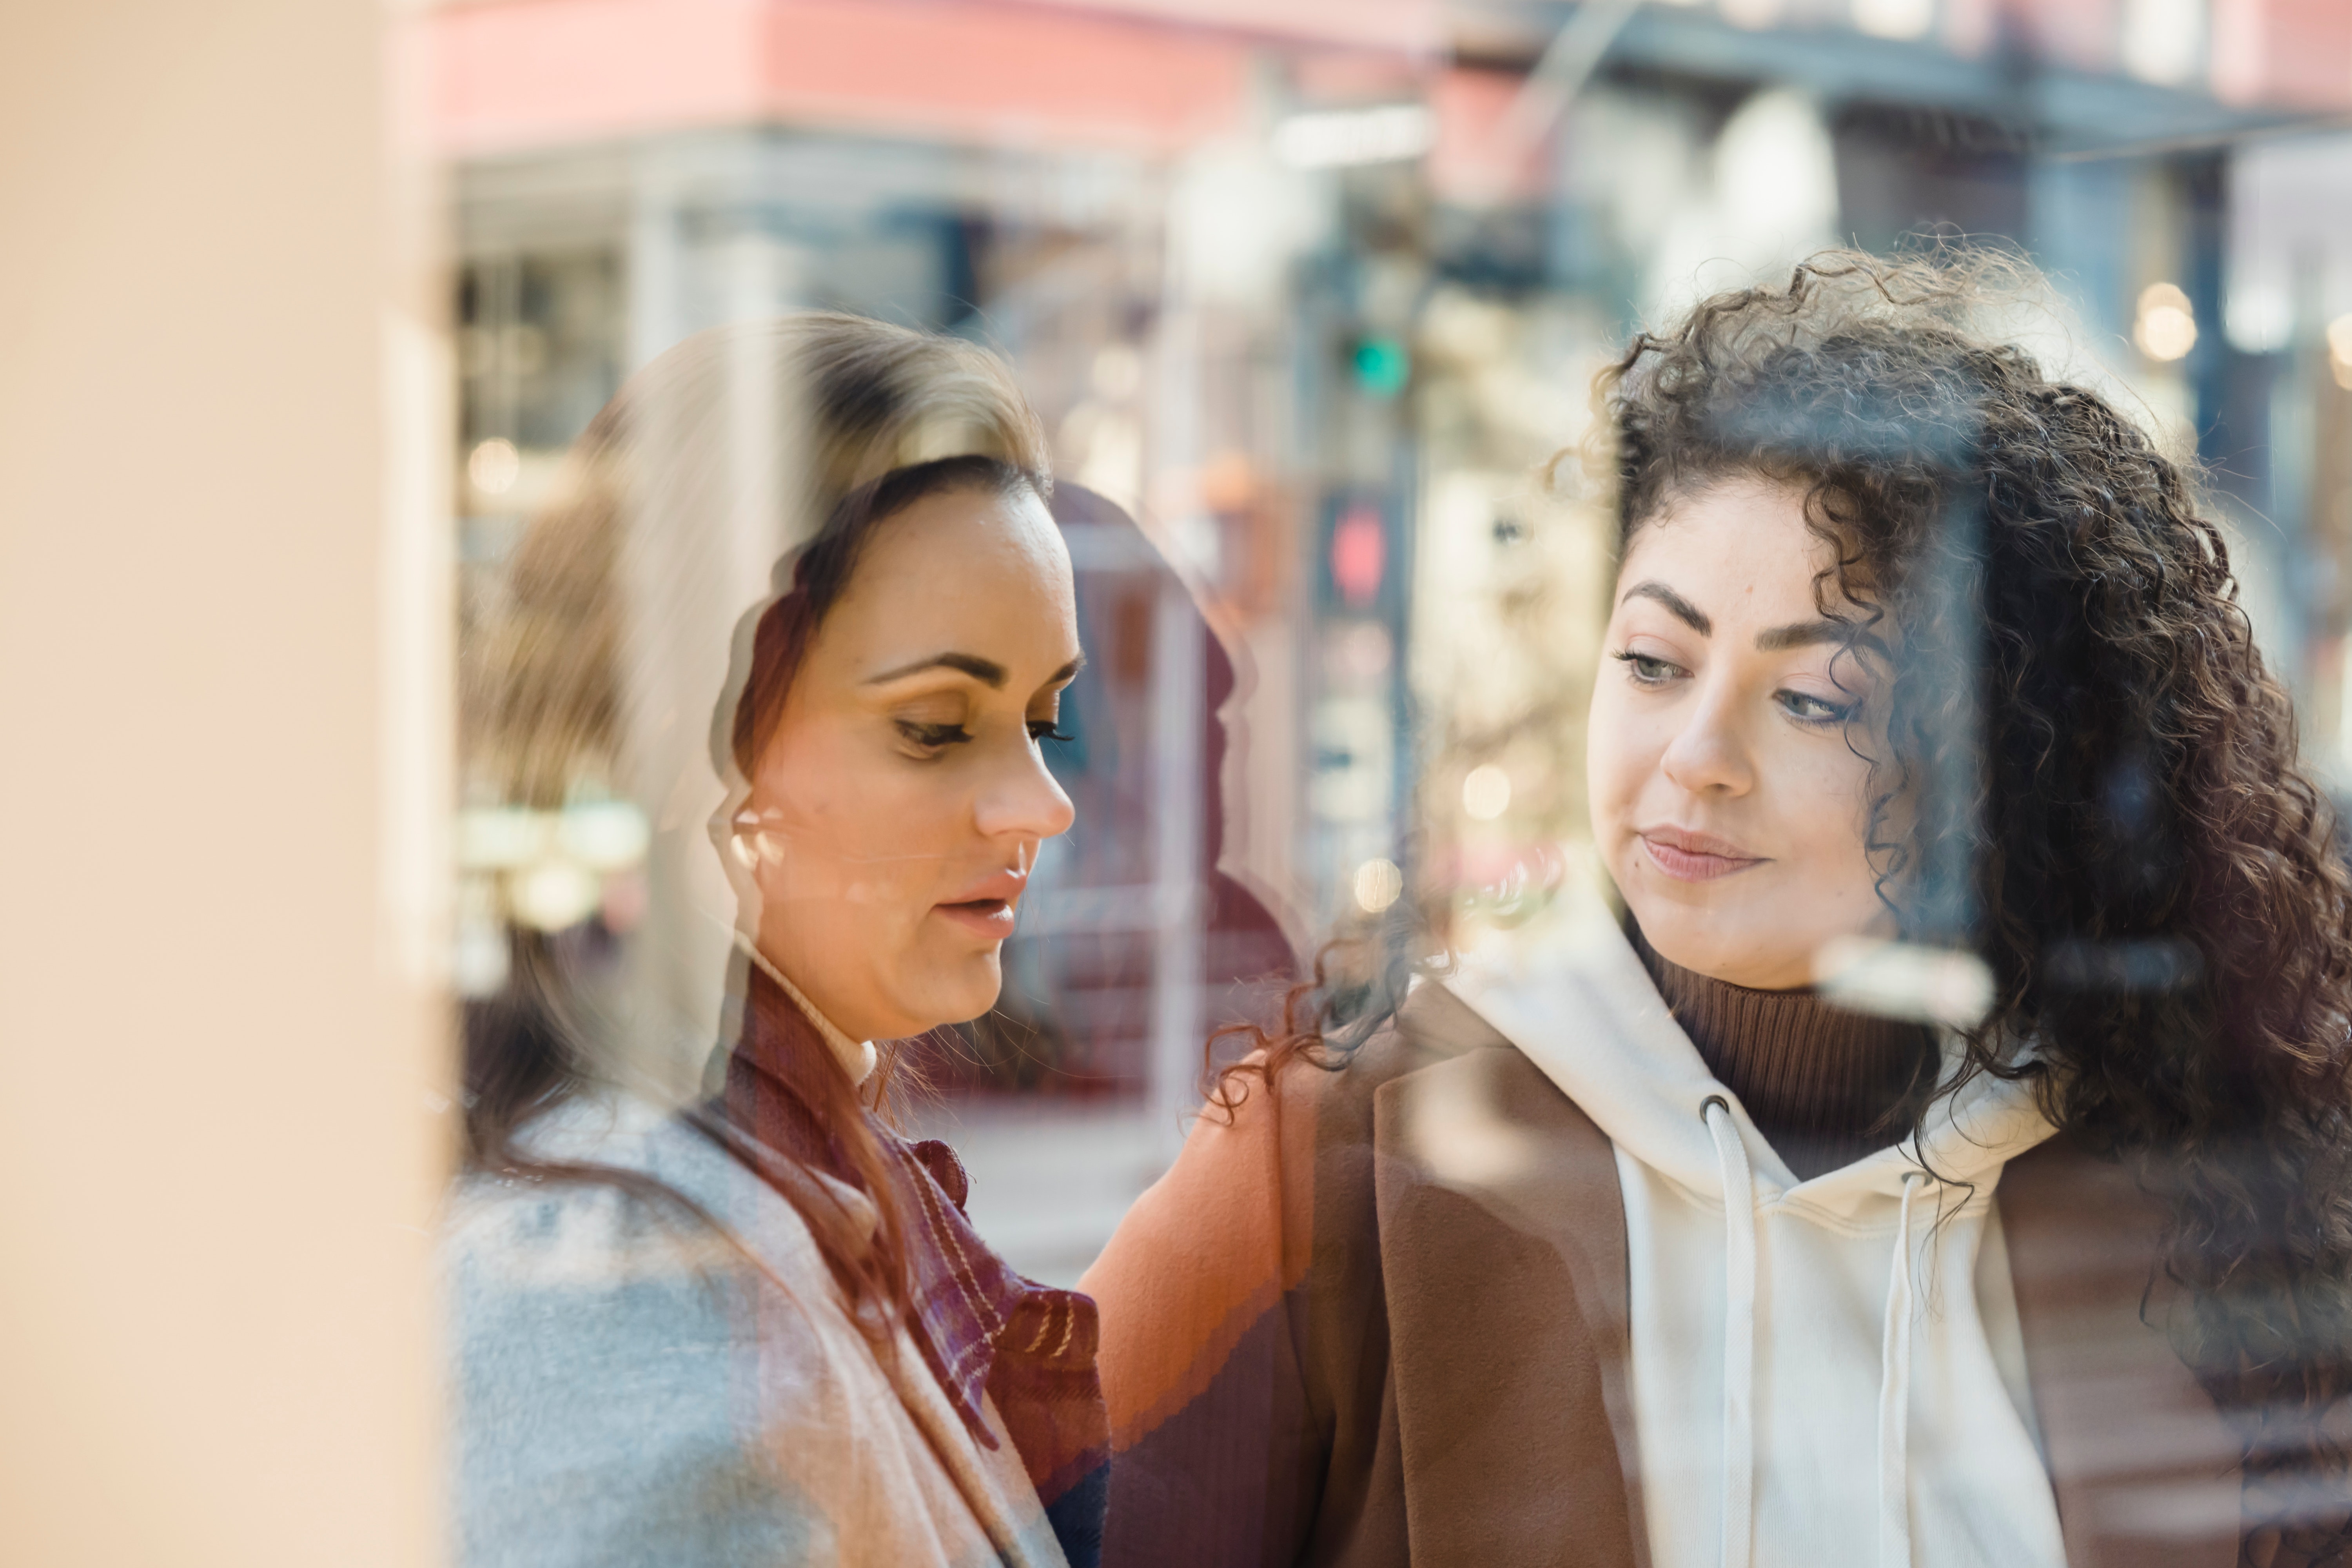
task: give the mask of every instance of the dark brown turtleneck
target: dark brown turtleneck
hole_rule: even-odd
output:
[[[1857,1014],[1833,1006],[1811,991],[1773,992],[1747,989],[1685,970],[1658,954],[1635,931],[1634,946],[1671,1011],[1717,1079],[1734,1092],[1759,1131],[1801,1181],[1839,1168],[1908,1135],[1916,1115],[1914,1091],[1930,1080],[1936,1048],[1931,1033],[1920,1026]]]

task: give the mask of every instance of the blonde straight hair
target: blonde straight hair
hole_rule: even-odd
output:
[[[810,637],[844,590],[872,527],[932,491],[971,486],[1051,494],[1050,458],[1043,427],[1002,358],[967,342],[839,313],[812,312],[705,331],[667,351],[629,379],[569,452],[550,500],[527,530],[466,672],[466,748],[471,784],[513,805],[553,808],[585,784],[635,798],[655,822],[651,897],[682,906],[672,932],[686,951],[661,973],[683,996],[676,1013],[717,1029],[716,961],[705,912],[690,907],[715,847],[685,828],[705,825],[740,895],[747,870],[727,857],[731,816]],[[467,1159],[475,1166],[607,1184],[701,1212],[656,1183],[600,1166],[530,1162],[516,1138],[530,1121],[603,1073],[576,987],[544,937],[521,932],[508,991],[469,1018],[466,1042]],[[827,1075],[819,1116],[881,1212],[871,1247],[805,1172],[768,1173],[803,1215],[868,1331],[880,1337],[905,1303],[904,1233],[877,1132],[847,1074]],[[690,1116],[740,1153],[740,1133],[696,1112]],[[708,814],[677,804],[719,796]],[[763,1170],[778,1156],[751,1151]]]

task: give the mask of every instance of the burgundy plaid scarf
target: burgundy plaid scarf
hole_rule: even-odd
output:
[[[909,1143],[877,1122],[871,1124],[890,1167],[893,1195],[905,1227],[912,1337],[946,1394],[981,1446],[996,1447],[981,1414],[983,1393],[992,1398],[1074,1568],[1088,1568],[1098,1560],[1108,1453],[1108,1422],[1097,1365],[1098,1326],[1096,1303],[1084,1294],[1040,1286],[1016,1274],[981,1240],[964,1214],[970,1179],[951,1149],[936,1140]],[[761,1145],[855,1186],[859,1180],[813,1112],[806,1075],[838,1070],[816,1029],[757,965],[746,972],[743,1025],[727,1070],[723,1120]]]

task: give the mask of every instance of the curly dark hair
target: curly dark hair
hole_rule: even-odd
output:
[[[1621,546],[1671,498],[1739,475],[1802,486],[1811,527],[1834,552],[1816,597],[1864,607],[1851,636],[1883,619],[1900,630],[1872,748],[1871,845],[1885,897],[1912,940],[1967,943],[1991,967],[1996,1002],[1965,1042],[1972,1070],[2033,1079],[2051,1120],[2095,1152],[2130,1162],[2171,1206],[2163,1266],[2190,1293],[2175,1340],[2218,1400],[2246,1421],[2256,1455],[2311,1450],[2301,1426],[2352,1394],[2352,893],[2328,801],[2300,765],[2292,700],[2266,668],[2239,600],[2223,532],[2200,509],[2190,474],[2096,393],[2049,379],[2029,353],[1970,331],[1969,319],[2015,289],[2019,264],[1993,258],[1881,258],[1833,252],[1800,266],[1787,285],[1709,298],[1668,332],[1639,337],[1602,383],[1616,430]],[[1901,801],[1909,831],[1890,837],[1887,815]]]
[[[2200,507],[2192,476],[2097,393],[2050,379],[2027,352],[1971,325],[2031,284],[2031,269],[2010,258],[1948,252],[1894,260],[1832,251],[1799,266],[1785,285],[1717,294],[1661,332],[1640,334],[1601,379],[1622,546],[1674,499],[1731,479],[1761,478],[1801,489],[1811,527],[1833,555],[1815,586],[1823,613],[1848,622],[1847,658],[1874,626],[1894,627],[1890,677],[1848,742],[1872,763],[1869,841],[1881,890],[1908,940],[1972,948],[1996,978],[1992,1010],[1966,1037],[1967,1071],[2032,1080],[2050,1120],[2095,1153],[2127,1163],[2169,1206],[2161,1258],[2187,1304],[2169,1325],[2179,1352],[2242,1429],[2252,1479],[2307,1486],[2345,1461],[2326,1430],[2352,1391],[2352,897],[2327,799],[2300,765],[2291,699],[2266,668],[2238,597],[2223,532]],[[1299,1057],[1333,1068],[1394,1009],[1412,945],[1295,994],[1280,1029],[1253,1032],[1266,1071]]]

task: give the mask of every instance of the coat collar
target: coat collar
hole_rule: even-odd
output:
[[[1611,1439],[1577,1456],[1578,1468],[1598,1537],[1622,1529],[1624,1547],[1588,1560],[1648,1563],[1628,1370],[1631,1331],[1624,1211],[1611,1138],[1554,1068],[1565,1025],[1674,1029],[1645,974],[1612,924],[1568,934],[1583,944],[1550,963],[1503,971],[1507,987],[1465,966],[1442,984],[1420,986],[1399,1021],[1428,1061],[1386,1086],[1379,1128],[1381,1227],[1399,1400],[1411,1428],[1465,1436],[1500,1431],[1487,1461],[1499,1468],[1485,1497],[1523,1497],[1563,1481],[1544,1468],[1560,1424],[1540,1443],[1476,1405],[1496,1395],[1480,1373],[1496,1335],[1517,1335],[1512,1359],[1525,1370],[1590,1357]],[[2238,1447],[2219,1414],[2172,1350],[2149,1291],[2164,1215],[2118,1166],[2092,1160],[2062,1136],[2017,1155],[1997,1191],[2041,1430],[2073,1566],[2163,1559],[2199,1568],[2231,1568],[2239,1552]],[[1440,1239],[1408,1233],[1461,1228],[1439,1194],[1467,1201],[1533,1250],[1511,1267],[1481,1266],[1476,1289],[1466,1291]],[[1567,1300],[1528,1301],[1562,1274],[1570,1284]],[[1444,1519],[1449,1505],[1433,1491],[1415,1517]],[[1410,1303],[1446,1301],[1424,1328]]]
[[[1729,1107],[1766,1202],[1788,1197],[1796,1207],[1850,1222],[1877,1201],[1899,1200],[1907,1176],[1919,1172],[1989,1195],[2004,1163],[2053,1134],[2028,1085],[1979,1075],[1931,1103],[1916,1140],[1878,1151],[1846,1167],[1801,1183],[1756,1127],[1736,1096],[1715,1078],[1675,1018],[1610,910],[1596,898],[1572,898],[1543,922],[1467,953],[1443,984],[1522,1052],[1617,1144],[1687,1193],[1716,1195],[1721,1184],[1717,1157],[1701,1116],[1705,1102],[1721,1096]]]

